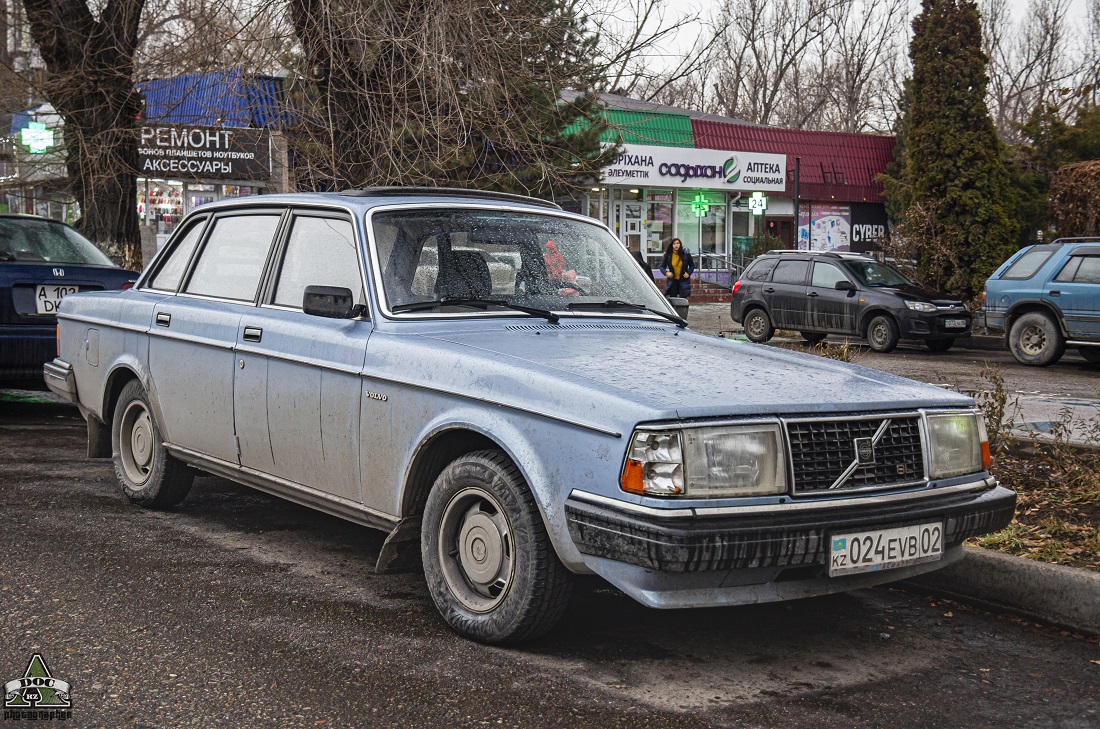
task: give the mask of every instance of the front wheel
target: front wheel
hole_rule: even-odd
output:
[[[888,353],[895,349],[899,340],[899,333],[897,325],[891,317],[884,315],[878,315],[870,322],[867,332],[867,339],[872,350],[881,353]]]
[[[467,637],[490,644],[514,643],[538,637],[553,628],[566,608],[572,590],[573,576],[560,562],[546,532],[534,498],[515,465],[501,451],[489,450],[463,455],[447,466],[437,479],[429,495],[422,522],[422,556],[428,588],[439,611],[453,629]]]
[[[755,343],[765,343],[774,335],[774,327],[767,313],[763,310],[758,308],[754,308],[745,316],[743,326],[746,337],[751,341]]]
[[[1025,365],[1038,366],[1047,366],[1058,361],[1065,351],[1065,341],[1056,322],[1048,315],[1038,312],[1032,312],[1022,316],[1012,324],[1009,336],[1009,347],[1016,360]]]
[[[925,345],[931,352],[947,352],[955,343],[955,338],[947,338],[945,339],[933,339],[925,340]]]
[[[112,422],[112,449],[115,472],[123,491],[130,500],[142,506],[153,508],[166,508],[176,505],[186,497],[193,483],[194,472],[167,452],[153,416],[147,393],[137,380],[131,380],[123,388],[115,404]]]

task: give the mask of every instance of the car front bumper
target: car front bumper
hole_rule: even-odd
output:
[[[818,500],[736,510],[686,509],[665,517],[656,509],[642,508],[574,490],[564,505],[569,533],[578,550],[587,557],[588,566],[639,601],[654,607],[688,607],[762,602],[834,592],[900,579],[941,567],[960,556],[964,539],[1000,529],[1012,522],[1016,499],[1015,493],[989,479],[913,492],[849,499]],[[889,528],[936,521],[944,522],[945,558],[904,568],[830,578],[827,571],[829,535]]]
[[[908,312],[909,315],[900,321],[900,336],[904,339],[937,339],[971,337],[972,319],[970,314],[965,312],[957,314],[925,314],[917,312]],[[965,326],[949,328],[945,325],[948,320],[965,320]]]

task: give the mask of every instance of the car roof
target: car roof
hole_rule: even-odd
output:
[[[298,204],[336,206],[357,212],[363,212],[372,208],[397,202],[413,204],[449,203],[502,204],[560,211],[561,207],[552,202],[522,195],[477,190],[421,187],[377,187],[333,192],[311,193],[288,193],[236,198],[208,203],[201,206],[200,210],[212,210],[253,205]]]
[[[847,251],[817,251],[776,249],[767,251],[762,255],[768,256],[797,257],[820,257],[847,260],[874,260],[870,255],[862,253]]]

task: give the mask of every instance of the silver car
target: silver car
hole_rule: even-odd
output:
[[[66,295],[59,314],[60,356],[44,368],[49,387],[77,402],[88,423],[88,455],[113,459],[122,490],[136,504],[165,509],[185,499],[197,468],[387,532],[377,572],[422,565],[431,595],[447,622],[465,636],[495,644],[529,639],[548,631],[564,611],[575,573],[596,573],[632,597],[654,608],[730,605],[787,599],[868,586],[935,569],[961,557],[963,539],[1004,527],[1012,518],[1015,497],[988,474],[988,446],[981,416],[967,397],[879,372],[760,345],[737,343],[692,333],[612,234],[597,222],[532,199],[463,191],[379,189],[334,194],[270,196],[205,205],[188,216],[131,291]]]

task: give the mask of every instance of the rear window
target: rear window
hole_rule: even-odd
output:
[[[0,262],[41,262],[115,267],[112,261],[88,240],[67,225],[54,221],[30,218],[0,218]]]
[[[801,284],[805,282],[807,272],[809,265],[809,261],[795,261],[785,260],[779,262],[775,269],[772,279],[772,283],[780,283]]]
[[[1033,249],[1024,254],[1009,267],[1000,278],[1004,279],[1021,280],[1031,278],[1038,271],[1054,252],[1050,249]]]

